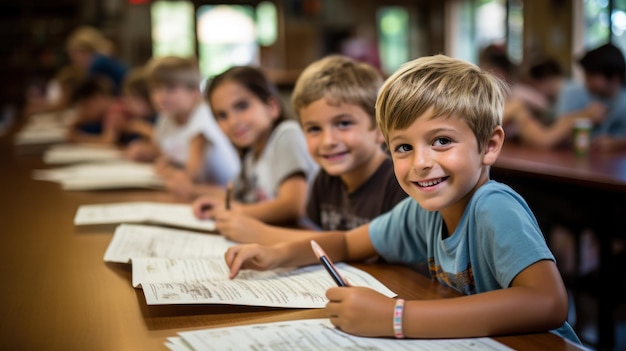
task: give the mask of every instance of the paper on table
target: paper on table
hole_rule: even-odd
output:
[[[142,286],[148,305],[177,304],[226,304],[260,306],[292,308],[324,308],[328,300],[325,295],[327,289],[336,285],[321,264],[294,269],[285,268],[269,271],[261,271],[247,270],[241,271],[236,279],[228,279],[229,270],[222,256],[211,258],[182,259],[152,258],[132,258],[132,271],[133,287]],[[344,263],[339,263],[335,266],[353,285],[369,287],[391,298],[396,295],[376,279],[364,271]]]
[[[41,144],[58,143],[66,141],[67,128],[63,127],[53,127],[46,129],[24,129],[17,133],[14,138],[14,143],[18,145]]]
[[[190,229],[194,229],[206,231],[215,231],[215,222],[211,220],[202,220],[195,217],[193,213],[191,205],[185,204],[178,204],[147,202],[128,202],[124,203],[80,205],[74,218],[74,225],[104,224],[129,222],[136,223],[144,222],[168,225]]]
[[[132,258],[151,257],[174,258],[182,258],[213,257],[223,255],[227,248],[235,244],[221,236],[204,234],[177,229],[131,224],[122,224],[116,228],[114,235],[104,255],[104,261],[109,262],[129,263]]]
[[[51,147],[45,151],[43,158],[45,163],[50,164],[72,163],[81,162],[112,161],[123,160],[122,152],[119,149],[109,146],[82,144],[62,144]]]
[[[14,141],[15,145],[42,144],[57,143],[66,141],[67,126],[75,117],[75,112],[72,110],[48,113],[43,113],[29,116],[28,121],[15,136]]]
[[[146,187],[150,188],[162,186],[163,182],[155,173],[152,165],[132,162],[120,161],[114,162],[83,164],[74,165],[43,170],[35,170],[33,173],[33,179],[59,182],[67,190],[111,189],[116,188],[139,187]]]
[[[310,319],[230,327],[207,329],[195,331],[179,332],[180,339],[170,337],[165,344],[171,350],[188,350],[203,351],[226,350],[267,350],[274,349],[280,346],[280,350],[343,350],[394,351],[398,350],[407,351],[441,351],[464,350],[512,351],[512,349],[490,338],[436,339],[405,339],[401,340],[393,339],[359,337],[345,333],[334,327],[328,319]]]

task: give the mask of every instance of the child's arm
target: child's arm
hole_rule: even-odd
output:
[[[538,332],[558,328],[565,322],[567,315],[567,295],[559,273],[553,261],[543,260],[531,265],[519,273],[509,288],[450,299],[409,301],[405,303],[401,329],[406,338],[440,338],[473,337]],[[327,311],[333,324],[348,333],[365,336],[393,336],[393,314],[396,300],[387,298],[369,289],[353,287],[328,289],[327,296],[330,301],[327,306]]]
[[[153,142],[141,139],[132,141],[125,149],[125,156],[129,159],[135,161],[147,162],[151,162],[155,160],[160,155],[160,151],[156,145]]]
[[[314,264],[319,262],[312,250],[310,243],[312,237],[321,246],[333,261],[343,261],[362,260],[374,256],[376,253],[369,238],[369,223],[347,232],[330,232],[316,233],[313,237],[305,236],[299,240],[279,243],[271,246],[264,246],[257,244],[240,245],[229,248],[225,254],[225,260],[230,269],[230,277],[234,278],[241,269],[267,270],[279,267],[290,267]]]
[[[189,152],[187,161],[185,165],[185,169],[186,173],[190,176],[193,182],[200,182],[203,178],[204,173],[205,157],[206,148],[210,143],[202,134],[198,134],[191,139],[189,146]]]
[[[280,184],[277,195],[274,199],[252,204],[238,204],[239,212],[246,215],[267,223],[277,224],[296,221],[305,215],[306,198],[308,190],[307,182],[303,174],[296,174],[286,179]]]
[[[276,244],[281,242],[302,240],[304,238],[309,238],[313,239],[320,235],[320,231],[310,230],[305,230],[305,225],[300,225],[300,229],[275,226],[269,225],[249,216],[233,211],[217,211],[215,218],[217,231],[226,238],[230,240],[242,243],[256,243],[266,245]]]
[[[144,138],[148,139],[152,139],[154,135],[154,125],[146,120],[139,118],[134,118],[129,121],[125,131],[135,133],[140,135]]]

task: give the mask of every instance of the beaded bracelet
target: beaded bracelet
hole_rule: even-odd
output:
[[[402,320],[404,304],[405,300],[403,299],[397,299],[396,302],[394,310],[393,322],[394,336],[399,339],[404,338],[404,336],[402,330]]]

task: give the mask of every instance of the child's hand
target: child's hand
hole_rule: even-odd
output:
[[[258,242],[258,237],[262,231],[263,224],[259,221],[248,216],[238,213],[237,209],[231,205],[231,210],[217,211],[216,214],[216,228],[220,233],[222,235],[229,240],[245,243],[251,243]]]
[[[594,101],[589,104],[585,109],[585,115],[592,120],[594,124],[599,124],[605,119],[607,111],[608,110],[606,106],[600,102]]]
[[[268,270],[279,266],[279,251],[276,246],[262,246],[258,244],[248,244],[230,247],[225,254],[225,260],[230,269],[229,279],[235,278],[241,269]]]
[[[186,201],[191,201],[196,195],[194,189],[194,184],[190,176],[186,172],[172,168],[166,175],[163,179],[164,179],[166,188],[179,199]]]
[[[200,197],[193,202],[192,205],[193,212],[196,217],[200,219],[211,219],[215,218],[215,214],[217,210],[224,208],[224,201],[211,196],[204,196]]]
[[[161,156],[155,161],[154,166],[155,171],[158,175],[162,177],[167,178],[172,170],[174,170],[174,168],[168,158],[164,156]]]
[[[126,158],[134,161],[147,162],[151,161],[154,157],[154,153],[152,147],[148,142],[142,140],[138,140],[130,143],[126,148],[124,153]]]
[[[395,304],[395,300],[387,297],[379,293],[372,289],[363,287],[334,287],[327,290],[326,295],[329,300],[326,306],[326,310],[329,315],[331,322],[338,328],[348,333],[361,336],[377,337],[384,336],[393,336],[393,317]]]

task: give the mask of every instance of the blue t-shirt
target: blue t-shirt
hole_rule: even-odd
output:
[[[604,104],[607,108],[607,114],[605,120],[600,124],[594,126],[592,130],[592,136],[607,134],[613,136],[626,136],[626,89],[622,87],[617,96],[612,99],[603,99],[599,97],[591,95],[587,89],[582,85],[570,80],[561,90],[558,97],[556,109],[556,115],[561,116],[565,114],[584,109],[587,105],[593,101],[598,101]]]
[[[100,75],[109,78],[113,86],[113,91],[115,95],[119,95],[121,92],[123,81],[128,69],[124,64],[110,57],[96,53],[89,67],[88,72],[89,75],[94,76]]]
[[[440,212],[424,210],[413,198],[407,198],[389,212],[375,219],[370,223],[369,232],[370,239],[378,254],[388,262],[414,266],[427,262],[431,278],[466,295],[480,293],[509,287],[513,279],[523,270],[539,260],[554,260],[536,220],[523,198],[508,186],[491,180],[479,188],[469,201],[456,229],[450,236],[442,238],[442,229],[443,221]],[[580,344],[571,326],[567,323],[553,332]]]

